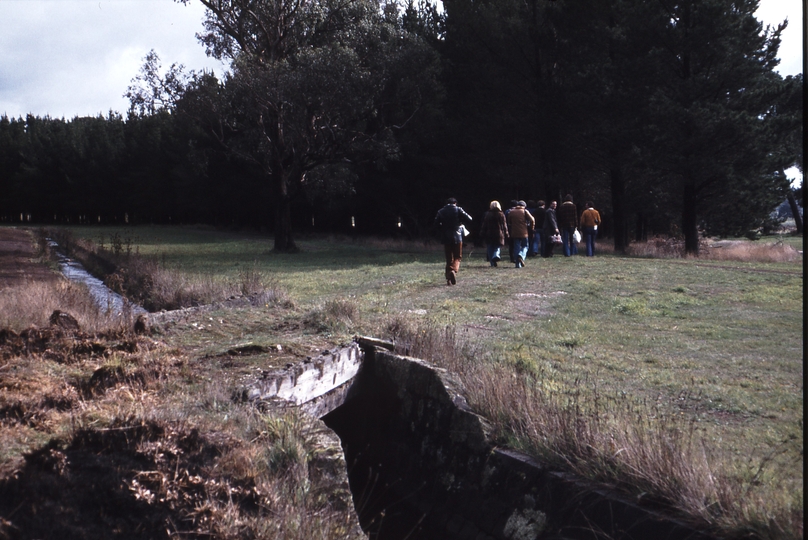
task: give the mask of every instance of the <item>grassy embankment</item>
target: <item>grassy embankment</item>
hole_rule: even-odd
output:
[[[325,343],[339,343],[355,332],[396,339],[402,348],[462,373],[475,408],[496,422],[503,441],[540,455],[552,463],[610,483],[619,483],[639,496],[664,501],[690,517],[733,536],[750,532],[763,538],[802,538],[803,434],[802,261],[758,262],[769,258],[748,247],[727,260],[628,258],[618,257],[531,259],[525,269],[488,268],[479,249],[467,256],[456,287],[444,286],[440,250],[412,244],[353,242],[337,239],[302,240],[302,254],[272,254],[268,239],[189,229],[143,228],[121,230],[88,228],[75,231],[97,242],[102,234],[129,239],[141,255],[154,256],[157,266],[181,281],[235,283],[269,282],[274,297],[284,301],[246,310],[224,310],[188,317],[164,329],[160,341],[205,365],[204,360],[249,343],[281,348],[301,356]],[[269,353],[250,358],[242,367],[242,375],[271,360]]]

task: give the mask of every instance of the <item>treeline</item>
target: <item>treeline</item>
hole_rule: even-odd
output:
[[[0,118],[0,172],[3,188],[0,192],[0,218],[3,222],[28,221],[38,223],[208,223],[218,225],[260,226],[266,222],[266,200],[264,187],[248,167],[220,152],[211,151],[210,142],[192,137],[195,127],[181,118],[163,111],[147,116],[130,115],[125,119],[113,111],[106,116],[76,118],[69,120],[29,116],[24,119]]]
[[[763,226],[791,189],[782,170],[802,163],[802,75],[783,78],[774,71],[783,25],[766,29],[754,18],[757,0],[699,0],[665,3],[636,0],[445,0],[443,13],[427,0],[398,5],[370,0],[302,2],[292,18],[282,12],[291,4],[267,0],[256,5],[243,0],[223,3],[200,0],[210,11],[201,40],[210,53],[231,63],[231,70],[219,79],[207,73],[185,73],[175,65],[162,75],[157,56],[150,54],[128,94],[132,105],[125,119],[117,113],[95,118],[0,118],[0,217],[4,220],[115,222],[200,223],[274,230],[276,249],[294,249],[293,230],[425,235],[442,200],[454,195],[472,215],[481,216],[491,199],[558,200],[570,192],[579,205],[590,199],[601,212],[617,249],[650,234],[682,234],[689,252],[698,253],[698,234],[738,235]]]

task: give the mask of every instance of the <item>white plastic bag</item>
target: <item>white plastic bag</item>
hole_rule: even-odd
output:
[[[573,234],[574,242],[576,243],[580,243],[582,239],[582,237],[580,231],[576,228]]]

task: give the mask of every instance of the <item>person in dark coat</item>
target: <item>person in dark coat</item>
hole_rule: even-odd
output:
[[[446,260],[445,277],[448,285],[455,285],[457,272],[459,271],[462,254],[463,237],[465,232],[464,223],[470,224],[472,220],[471,216],[458,206],[455,198],[451,197],[447,200],[447,204],[436,213],[435,222],[439,229],[441,241],[444,245]]]
[[[487,247],[487,259],[490,263],[490,267],[497,267],[497,263],[501,260],[500,253],[501,248],[509,238],[509,234],[505,216],[498,201],[491,201],[489,210],[485,214],[481,230],[481,236]]]
[[[513,241],[510,237],[507,241],[510,262],[515,263],[515,261]],[[507,221],[507,217],[512,210],[517,207],[519,201],[515,200],[511,200],[510,203],[509,208],[503,211]]]
[[[546,211],[544,199],[536,202],[536,208],[531,213],[534,217],[536,225],[534,232],[533,239],[529,253],[529,256],[541,255],[544,251],[545,236],[543,229],[543,225]]]
[[[546,238],[545,241],[545,250],[542,254],[542,257],[552,257],[554,247],[554,243],[551,237],[559,234],[559,230],[555,210],[557,206],[557,202],[552,200],[545,213],[545,218],[543,228],[543,232]]]
[[[578,225],[578,215],[577,208],[573,202],[573,196],[569,194],[564,197],[564,201],[557,210],[557,218],[558,228],[561,230],[563,250],[566,258],[572,255],[577,255],[577,245],[574,239],[574,233]]]

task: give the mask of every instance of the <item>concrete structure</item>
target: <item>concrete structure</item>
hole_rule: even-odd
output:
[[[302,405],[319,416],[339,435],[344,450],[354,504],[362,526],[372,540],[529,540],[538,539],[707,540],[712,537],[657,510],[640,505],[615,492],[547,468],[528,456],[494,445],[486,421],[469,408],[459,384],[450,373],[421,360],[396,355],[390,352],[391,344],[360,338],[356,343],[258,381],[245,393],[250,399],[299,405],[309,395],[314,399]],[[322,392],[330,384],[337,384],[332,391]]]

